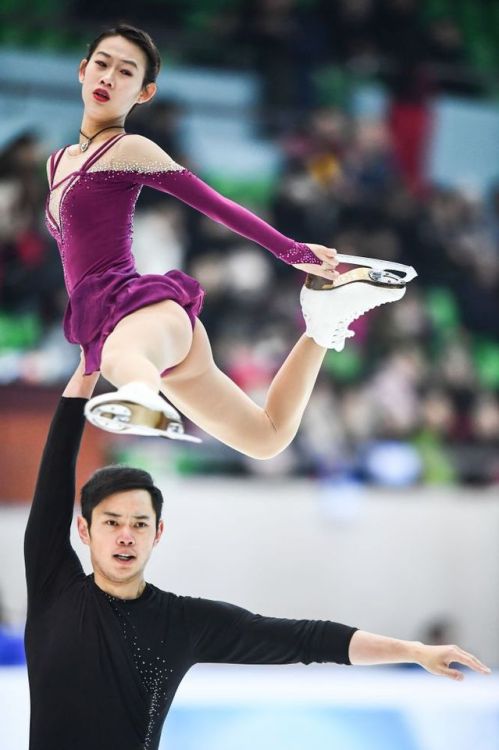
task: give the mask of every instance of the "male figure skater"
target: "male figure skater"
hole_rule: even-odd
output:
[[[178,685],[189,668],[196,662],[268,664],[331,662],[342,664],[376,664],[414,661],[429,671],[459,680],[463,674],[449,665],[455,661],[483,674],[491,671],[474,657],[455,646],[430,646],[378,636],[344,625],[326,621],[291,620],[263,617],[226,603],[180,596],[165,592],[144,581],[144,569],[154,546],[159,542],[164,528],[161,518],[162,495],[146,471],[121,467],[106,467],[95,474],[82,489],[82,515],[77,520],[80,537],[90,548],[93,575],[86,576],[69,540],[75,489],[75,465],[84,424],[84,407],[93,390],[99,374],[84,376],[81,364],[67,385],[55,415],[46,444],[25,537],[25,553],[28,593],[26,644],[31,701],[30,750],[157,750],[162,727]]]

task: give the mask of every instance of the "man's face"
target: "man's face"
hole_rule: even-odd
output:
[[[156,530],[156,518],[150,495],[144,488],[114,493],[102,501],[93,509],[90,530],[84,517],[78,516],[78,531],[83,542],[89,546],[92,564],[97,583],[130,584],[143,580],[143,571],[154,547],[158,542],[163,532],[163,521]]]

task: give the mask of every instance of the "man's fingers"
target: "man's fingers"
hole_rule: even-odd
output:
[[[451,646],[445,660],[445,667],[449,675],[455,677],[454,673],[458,670],[450,670],[450,664],[455,663],[461,664],[477,672],[484,674],[488,674],[491,670],[484,664],[477,659],[474,655],[467,652],[457,646]]]
[[[456,656],[454,660],[466,666],[475,671],[488,674],[491,673],[491,669],[481,662],[473,655],[458,648],[457,651]]]
[[[460,681],[464,679],[464,675],[460,669],[457,669],[455,665],[461,665],[481,674],[490,674],[491,670],[472,654],[465,651],[456,645],[449,645],[445,646],[423,646],[423,660],[419,663],[423,666],[430,672],[434,674],[445,676],[456,681]]]
[[[444,667],[440,673],[445,676],[455,681],[462,681],[464,678],[464,674],[456,669],[452,669],[448,667]]]

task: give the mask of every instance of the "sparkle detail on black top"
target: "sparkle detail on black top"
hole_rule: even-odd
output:
[[[162,720],[162,710],[166,700],[169,676],[173,673],[173,669],[168,667],[167,661],[162,654],[153,653],[151,647],[146,645],[133,621],[133,617],[127,600],[122,600],[104,592],[119,623],[125,640],[130,650],[135,666],[150,697],[147,729],[144,741],[143,750],[148,750],[158,722]],[[161,646],[165,647],[165,641],[161,640]]]

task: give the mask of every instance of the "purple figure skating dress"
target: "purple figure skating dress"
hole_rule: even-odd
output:
[[[176,269],[163,275],[138,275],[132,253],[133,218],[135,205],[141,189],[145,185],[172,195],[240,234],[258,243],[287,263],[321,263],[307,245],[295,242],[281,234],[249,211],[219,194],[189,171],[165,156],[160,163],[124,163],[113,157],[113,146],[128,134],[120,134],[103,143],[78,169],[57,180],[57,169],[67,146],[50,156],[50,190],[46,206],[47,227],[59,246],[69,300],[64,318],[64,333],[69,342],[82,345],[85,357],[85,374],[100,370],[101,351],[106,338],[122,318],[143,307],[167,299],[175,301],[185,309],[193,325],[202,305],[204,291],[195,279]]]

